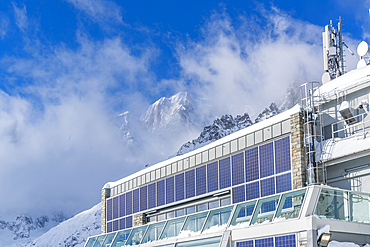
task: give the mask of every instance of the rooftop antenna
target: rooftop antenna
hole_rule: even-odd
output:
[[[324,66],[325,73],[323,74],[322,79],[323,84],[324,84],[333,79],[337,78],[342,75],[346,73],[345,68],[345,57],[343,49],[344,45],[348,49],[351,54],[355,56],[359,59],[343,40],[342,31],[342,20],[339,16],[337,28],[333,25],[332,21],[330,21],[330,25],[325,25],[325,32],[322,33],[323,39]]]

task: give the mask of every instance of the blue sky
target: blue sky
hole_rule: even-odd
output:
[[[142,150],[146,155],[131,154],[117,138],[117,126],[112,123],[114,116],[127,110],[136,118],[144,113],[148,106],[164,95],[168,97],[182,91],[187,91],[198,101],[204,115],[212,118],[227,113],[236,115],[247,112],[254,116],[273,101],[278,102],[284,96],[289,85],[320,79],[323,72],[322,60],[321,33],[330,20],[336,21],[342,15],[345,32],[345,41],[354,50],[362,39],[368,40],[370,35],[369,1],[351,1],[347,0],[313,1],[144,1],[74,0],[10,1],[0,0],[0,195],[12,191],[7,204],[0,205],[0,215],[21,212],[36,212],[42,208],[45,212],[60,209],[72,215],[98,202],[100,189],[108,180],[116,180],[138,169],[135,165],[164,158],[178,149],[177,145],[165,147],[161,157],[148,150]],[[347,54],[347,69],[354,69],[357,60]],[[36,190],[40,191],[38,195],[29,197]],[[177,139],[177,144],[189,141]]]

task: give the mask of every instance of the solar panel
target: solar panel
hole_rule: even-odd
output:
[[[207,193],[206,192],[206,165],[196,168],[196,196]]]
[[[147,186],[144,186],[140,188],[140,211],[143,211],[147,209]]]
[[[167,178],[166,181],[166,204],[174,202],[174,176]]]
[[[119,209],[120,207],[119,213],[119,217],[122,217],[126,215],[125,212],[125,194],[123,194],[119,196]]]
[[[242,186],[234,187],[232,189],[232,193],[233,203],[237,203],[240,202],[245,201],[245,185],[240,185]]]
[[[274,247],[273,238],[271,237],[272,238],[259,239],[255,240],[255,247]]]
[[[132,214],[132,191],[128,192],[126,194],[126,215],[128,215]]]
[[[165,204],[165,180],[162,180],[157,182],[157,206],[161,206]]]
[[[134,190],[133,193],[133,213],[136,213],[140,211],[140,201],[139,203],[140,197],[140,193],[139,188],[138,188]]]
[[[261,195],[262,197],[270,195],[275,194],[275,178],[273,177],[268,178],[263,180],[261,180]]]
[[[127,218],[126,216],[126,228],[131,228],[132,226],[132,216],[128,216]]]
[[[276,187],[277,193],[288,191],[292,189],[291,174],[292,173],[288,173],[276,177]]]
[[[117,196],[115,197],[113,197],[113,201],[112,214],[113,219],[114,219],[118,218],[119,214],[119,206],[118,208],[119,201],[119,197]]]
[[[230,162],[230,157],[228,157],[219,161],[219,167],[220,185],[220,189],[226,188],[231,186],[231,181]]]
[[[184,199],[184,173],[182,173],[175,176],[176,190],[176,201],[179,201]]]
[[[251,247],[255,246],[253,244],[253,240],[248,240],[250,241],[237,242],[237,245],[235,246],[240,247]]]
[[[148,209],[150,209],[156,207],[156,183],[153,183],[148,185]]]
[[[195,170],[193,169],[194,170],[187,171],[185,174],[186,196],[186,198],[194,197],[195,195]]]
[[[212,163],[211,163],[207,165],[207,178],[208,192],[210,192],[218,190],[218,163],[217,161]]]
[[[233,185],[237,185],[245,182],[244,175],[244,154],[243,152],[232,156],[232,183]]]
[[[271,142],[260,146],[259,148],[260,168],[260,174],[261,178],[269,176],[274,174],[274,162],[273,147],[273,143]]]
[[[113,231],[118,231],[119,229],[118,230],[119,220],[115,220],[114,222],[113,220]]]
[[[258,147],[256,147],[245,151],[245,159],[246,177],[246,181],[249,182],[255,180],[259,178],[259,174],[258,155]]]
[[[107,233],[109,233],[113,231],[112,226],[113,223],[112,222],[108,222],[107,225]]]
[[[119,220],[119,230],[125,229],[125,219],[123,218]]]
[[[106,204],[107,216],[107,221],[108,221],[112,220],[112,198],[111,198],[106,201],[107,205]]]
[[[286,171],[291,170],[290,148],[290,137],[288,136],[286,137],[275,141],[275,155],[276,169],[276,173],[280,173]]]
[[[283,236],[275,237],[275,246],[278,247],[296,247],[296,238],[294,234],[293,235],[289,235]]]
[[[247,201],[250,200],[261,197],[260,196],[259,187],[259,181],[255,181],[257,182],[250,183],[246,185],[246,195]]]

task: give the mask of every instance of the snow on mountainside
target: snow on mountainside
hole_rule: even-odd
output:
[[[162,97],[150,106],[147,111],[140,119],[142,123],[147,129],[150,132],[172,131],[176,131],[180,130],[184,128],[193,128],[199,126],[199,120],[196,112],[194,100],[185,92],[181,92],[169,98]]]
[[[221,138],[239,130],[247,127],[253,124],[248,114],[246,112],[243,116],[238,115],[234,118],[230,115],[224,115],[220,118],[214,120],[213,124],[205,127],[197,139],[193,140],[182,145],[178,151],[176,155],[181,155],[201,147],[206,145]]]
[[[197,139],[195,139],[186,143],[181,146],[176,155],[181,155],[189,152],[206,145],[221,138],[237,131],[245,128],[253,124],[248,114],[244,113],[245,114],[241,116],[239,115],[234,118],[230,115],[224,115],[220,118],[214,120],[213,124],[205,127]],[[257,123],[274,116],[286,110],[285,108],[279,108],[275,103],[271,103],[269,107],[264,109],[257,117],[253,123]]]
[[[15,243],[20,245],[29,242],[36,237],[38,237],[52,228],[61,222],[69,218],[61,212],[56,212],[51,215],[44,215],[34,218],[28,214],[21,214],[16,217],[14,221],[8,220],[0,219],[0,232],[1,236],[0,241],[0,246],[3,246]]]
[[[83,247],[88,237],[100,234],[101,232],[101,202],[90,209],[83,212],[61,223],[30,243],[22,245],[16,244],[8,246],[10,247],[76,247]]]

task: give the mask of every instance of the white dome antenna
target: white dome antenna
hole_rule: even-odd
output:
[[[369,51],[369,48],[368,44],[364,41],[363,41],[358,45],[357,50],[357,54],[361,57],[365,56]]]

